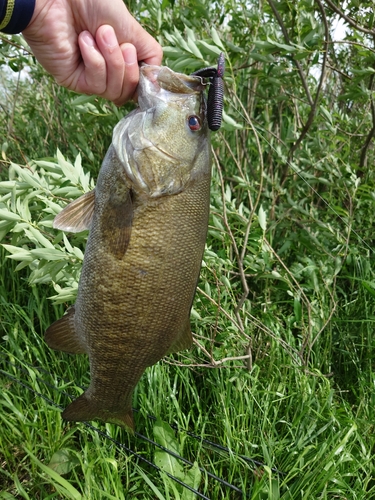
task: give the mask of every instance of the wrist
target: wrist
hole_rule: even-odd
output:
[[[33,16],[35,5],[35,0],[0,0],[0,31],[9,34],[14,34],[19,33],[27,27]]]

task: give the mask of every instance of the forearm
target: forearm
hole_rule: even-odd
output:
[[[32,17],[35,6],[35,0],[0,0],[0,31],[10,34],[14,34],[19,33],[27,27]]]

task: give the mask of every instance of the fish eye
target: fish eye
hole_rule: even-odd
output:
[[[192,115],[188,117],[188,125],[190,129],[190,130],[195,131],[199,130],[201,128],[201,124],[200,119],[197,115]]]

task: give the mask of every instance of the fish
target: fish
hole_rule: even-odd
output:
[[[190,323],[190,313],[199,276],[207,232],[210,200],[211,152],[203,78],[174,72],[166,66],[142,65],[140,69],[138,92],[138,107],[122,119],[114,128],[112,141],[101,166],[95,189],[67,205],[54,219],[54,228],[69,232],[78,232],[89,229],[76,302],[64,315],[45,331],[45,341],[50,348],[74,354],[88,354],[90,369],[90,383],[85,392],[67,406],[61,416],[68,421],[88,421],[97,419],[117,424],[133,432],[132,396],[135,387],[145,370],[168,354],[190,348],[193,342]]]

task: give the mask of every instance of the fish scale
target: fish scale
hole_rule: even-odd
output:
[[[201,78],[177,74],[165,67],[145,66],[140,69],[139,108],[128,115],[115,128],[112,143],[102,165],[95,190],[68,205],[55,219],[54,227],[71,232],[90,228],[83,264],[76,303],[62,318],[50,326],[46,333],[46,341],[51,348],[73,353],[87,353],[90,363],[90,387],[64,410],[63,418],[74,421],[100,419],[133,429],[132,394],[145,369],[159,361],[164,355],[191,347],[190,313],[203,255],[208,223],[211,163],[209,134],[206,117],[206,107]],[[188,127],[191,116],[196,117],[194,130]],[[201,127],[196,128],[197,119]]]

